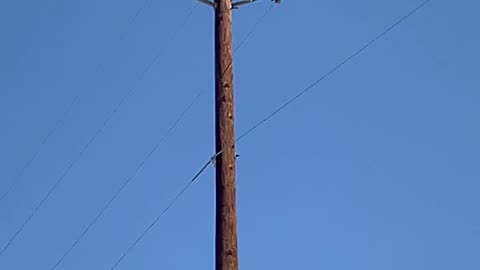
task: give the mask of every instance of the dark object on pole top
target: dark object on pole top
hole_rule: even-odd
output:
[[[231,9],[237,9],[239,6],[247,4],[258,1],[256,0],[239,0],[241,1],[232,2],[231,5]],[[213,0],[196,0],[202,3],[210,6],[214,8],[216,8],[216,2]],[[281,4],[281,0],[270,0],[273,2],[277,4]]]

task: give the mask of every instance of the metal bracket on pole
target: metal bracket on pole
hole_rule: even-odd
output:
[[[240,6],[246,4],[248,4],[256,1],[258,0],[242,0],[232,3],[232,5],[231,9],[237,9],[239,5]],[[270,0],[273,2],[277,4],[280,4],[281,0]]]
[[[216,3],[212,2],[208,0],[196,0],[202,3],[212,7],[215,8],[216,8]]]
[[[233,1],[232,6],[231,8],[233,9],[237,9],[238,7],[239,6],[251,3],[257,1],[255,0],[243,0],[235,2],[234,3]]]
[[[239,6],[255,2],[256,0],[239,0],[241,1],[233,2],[231,5],[231,9],[238,9]],[[211,0],[196,0],[211,7],[216,8],[216,2],[212,2]],[[282,1],[280,0],[271,0],[274,2],[278,4]]]

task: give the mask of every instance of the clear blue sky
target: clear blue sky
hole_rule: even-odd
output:
[[[244,269],[415,270],[480,269],[480,137],[479,16],[479,1],[436,1],[432,3],[239,144],[238,192],[240,267]],[[81,97],[65,120],[65,124],[53,134],[20,179],[18,185],[0,205],[0,246],[4,245],[83,148],[128,90],[135,86],[137,91],[123,104],[99,136],[0,259],[0,270],[50,269],[155,144],[187,104],[201,91],[201,98],[174,133],[160,147],[108,211],[57,269],[108,269],[137,236],[167,204],[213,152],[213,25],[211,9],[199,5],[186,25],[165,48],[159,60],[140,82],[137,78],[182,21],[193,3],[189,0],[151,1],[132,24],[131,19],[144,1],[122,0],[43,0],[1,0],[0,5],[0,117],[0,192],[5,190],[78,93]],[[242,132],[412,9],[420,0],[386,1],[382,0],[352,1],[286,0],[276,6],[236,55],[235,70],[237,135]],[[213,175],[210,167],[128,256],[117,269],[213,269]],[[268,7],[268,0],[234,11],[234,36],[237,43]]]

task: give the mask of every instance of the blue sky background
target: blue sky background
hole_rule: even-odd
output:
[[[428,6],[238,145],[238,204],[240,263],[241,269],[363,269],[367,270],[480,269],[480,196],[480,105],[478,15],[479,1],[436,1]],[[132,24],[131,19],[145,1],[119,0],[14,0],[0,0],[0,124],[0,191],[4,191],[79,93],[81,97],[59,130],[49,139],[7,198],[0,205],[0,246],[4,245],[44,196],[132,86],[138,89],[121,107],[104,130],[0,259],[0,270],[50,269],[162,136],[175,119],[200,91],[203,95],[172,136],[168,138],[93,229],[57,269],[108,269],[213,153],[213,23],[211,10],[199,5],[185,27],[167,44],[161,57],[141,81],[137,78],[186,16],[193,1],[151,1]],[[237,134],[241,133],[416,6],[420,1],[287,0],[276,6],[236,55],[235,74]],[[209,168],[117,269],[213,269],[213,170]],[[269,6],[268,0],[234,11],[234,36],[237,43]]]

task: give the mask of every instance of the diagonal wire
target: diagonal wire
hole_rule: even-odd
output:
[[[66,176],[74,166],[81,158],[85,152],[93,143],[103,131],[107,125],[111,120],[118,110],[138,88],[135,86],[126,93],[126,94],[110,113],[99,128],[79,153],[75,159],[71,162],[64,172],[57,181],[50,189],[33,211],[22,224],[8,241],[6,245],[0,250],[0,258],[4,253],[23,230],[30,221],[51,195],[62,182]],[[186,24],[190,18],[193,13],[195,6],[195,4],[189,11],[187,15],[184,19],[181,24],[173,33],[170,38],[166,40],[155,57],[153,59],[142,72],[137,80],[137,85],[144,77],[152,67],[159,59],[163,52],[164,47],[171,41],[173,40],[178,33]]]
[[[33,154],[30,158],[18,172],[14,177],[11,183],[7,188],[5,192],[1,195],[0,199],[0,203],[13,191],[26,171],[37,157],[40,152],[44,146],[49,140],[53,135],[64,123],[67,117],[70,113],[75,105],[78,101],[80,95],[77,95],[68,106],[66,110],[62,114],[61,118],[57,122],[54,127],[50,130],[37,147]]]
[[[79,243],[96,223],[98,222],[106,210],[107,210],[120,194],[130,183],[136,176],[144,167],[146,163],[151,157],[158,149],[162,143],[166,140],[168,136],[172,134],[178,125],[184,118],[186,115],[198,101],[202,93],[199,93],[191,103],[187,106],[159,140],[156,144],[147,154],[139,164],[136,168],[131,176],[127,178],[117,191],[114,194],[103,208],[99,212],[92,221],[88,224],[84,230],[80,235],[65,252],[51,269],[51,270],[55,270],[68,255]]]
[[[205,171],[212,161],[210,160],[203,165],[203,166],[197,173],[180,191],[161,213],[155,219],[140,235],[128,248],[114,264],[111,268],[111,270],[115,269],[124,259],[130,252],[146,235],[158,222],[171,208],[184,194],[201,174]]]
[[[132,18],[127,25],[127,29],[134,25],[139,16],[144,10],[151,2],[151,0],[146,0],[137,10]],[[126,36],[126,34],[125,34],[121,36],[120,40],[123,40]]]
[[[421,9],[428,4],[432,0],[425,0],[420,4],[404,16],[391,25],[378,35],[345,59],[335,66],[322,76],[292,97],[286,102],[280,106],[246,131],[239,136],[236,140],[237,142],[243,139],[255,130],[264,124],[294,102],[307,93],[313,89],[321,82],[333,74],[353,59],[369,48],[378,41]]]
[[[234,141],[237,142],[243,139],[276,115],[281,111],[312,89],[317,85],[364,51],[394,29],[421,9],[432,0],[426,0],[419,5],[403,17],[390,26],[384,31],[337,65],[306,88],[301,91],[285,103],[264,118],[241,135]],[[222,149],[212,156],[212,157],[195,175],[183,188],[171,202],[157,217],[128,248],[120,257],[111,268],[110,270],[114,270],[124,259],[128,254],[146,235],[158,222],[165,214],[191,186],[203,173],[207,168],[225,149]]]
[[[250,29],[237,45],[234,50],[234,52],[235,52],[241,48],[248,40],[252,34],[256,31],[259,26],[265,19],[269,14],[273,8],[275,4],[275,2],[272,2],[262,15],[258,18]]]
[[[6,190],[0,197],[0,203],[16,188],[25,172],[31,165],[53,134],[57,132],[64,124],[67,117],[71,112],[77,103],[80,97],[80,94],[77,94],[76,96],[67,108],[65,112],[63,112],[60,118],[55,125],[47,134],[43,139],[30,158],[24,165],[20,170],[14,177],[9,186]],[[146,0],[143,5],[140,6],[132,17],[127,24],[126,28],[121,36],[118,41],[119,42],[123,41],[127,35],[129,28],[134,25],[139,16],[151,1],[152,0]],[[96,73],[100,72],[102,65],[100,65]]]
[[[125,258],[133,249],[147,234],[161,219],[172,207],[184,194],[190,187],[203,173],[208,167],[224,150],[221,150],[205,163],[201,168],[186,184],[167,206],[160,213],[139,236],[127,249],[115,262],[111,268],[111,270],[115,269]],[[272,9],[274,4],[273,2],[263,15],[258,18],[251,28],[234,49],[235,54],[246,42],[251,35],[255,32],[258,27],[265,19]],[[222,78],[228,69],[232,66],[232,60],[223,73],[222,74]]]

